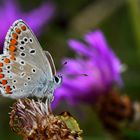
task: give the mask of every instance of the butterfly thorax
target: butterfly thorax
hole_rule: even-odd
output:
[[[47,81],[48,80],[44,81],[44,84],[43,82],[41,86],[45,86],[44,87],[42,91],[44,96],[48,96],[49,95],[53,96],[54,91],[59,85],[60,87],[60,85],[62,81],[62,77],[60,76],[54,76],[51,80]]]
[[[36,90],[35,90],[33,95],[38,97],[41,98],[49,95],[48,94],[48,93],[52,93],[52,92],[51,88],[52,90],[51,85],[52,81],[51,80],[47,80],[46,78],[44,79],[40,79],[40,80],[36,86]]]
[[[55,89],[58,85],[54,79],[54,78],[49,80],[46,78],[48,77],[41,79],[40,80],[36,88],[36,92],[35,90],[34,95],[35,96],[40,98],[48,96],[53,96],[54,91]]]

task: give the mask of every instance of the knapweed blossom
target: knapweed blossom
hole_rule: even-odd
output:
[[[121,74],[120,76],[121,70],[121,64],[119,60],[113,52],[109,47],[103,34],[100,30],[95,30],[97,31],[87,33],[84,38],[84,42],[79,41],[74,39],[71,39],[67,42],[71,49],[75,51],[77,57],[75,58],[64,58],[63,63],[67,60],[67,65],[63,67],[60,71],[61,74],[63,74],[63,79],[62,86],[56,90],[55,96],[54,105],[58,104],[60,100],[66,100],[68,103],[73,104],[80,102],[90,103],[91,104],[95,103],[95,102],[99,96],[100,95],[108,93],[111,89],[112,89],[113,85],[122,85]],[[80,74],[86,74],[89,76],[83,76]]]
[[[44,24],[48,23],[53,16],[54,14],[55,9],[55,5],[53,3],[47,2],[44,3],[35,9],[32,10],[28,12],[23,12],[21,5],[18,4],[16,0],[4,0],[1,2],[0,11],[0,21],[1,19],[0,26],[0,49],[2,50],[3,45],[4,43],[4,39],[7,32],[9,28],[15,20],[19,19],[23,19],[24,21],[28,23],[32,30],[37,34],[39,34],[41,32],[41,28]]]

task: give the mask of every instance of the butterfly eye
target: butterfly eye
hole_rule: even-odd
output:
[[[59,77],[55,76],[54,75],[54,80],[56,84],[60,84],[61,80]]]

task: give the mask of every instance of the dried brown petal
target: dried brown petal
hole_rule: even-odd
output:
[[[80,133],[77,131],[71,129],[66,125],[68,124],[59,117],[61,116],[54,116],[50,111],[49,104],[47,100],[46,103],[45,103],[41,101],[37,101],[28,99],[27,98],[25,99],[20,99],[13,105],[12,110],[10,114],[10,125],[13,131],[22,136],[26,140],[81,140]]]

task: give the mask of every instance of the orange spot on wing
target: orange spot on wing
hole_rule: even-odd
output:
[[[5,79],[1,81],[2,85],[6,85],[7,83],[7,79],[6,81]]]
[[[18,39],[18,35],[15,33],[13,33],[12,36],[14,39]]]
[[[15,56],[12,54],[10,57],[11,60],[16,60]]]
[[[9,85],[5,87],[5,88],[7,94],[11,94],[11,89]]]
[[[1,63],[0,61],[0,67],[4,66],[3,65],[2,61]]]
[[[18,28],[15,29],[16,33],[20,34],[21,32],[22,31]]]
[[[10,45],[17,45],[17,40],[15,39],[11,39],[10,41]]]
[[[10,56],[11,61],[12,60],[16,60],[14,52],[11,51],[9,52]]]
[[[4,62],[6,63],[10,63],[10,60],[8,58],[4,58]]]
[[[0,78],[4,78],[4,74],[0,74]]]
[[[24,32],[27,28],[25,25],[22,25],[21,28]]]
[[[15,52],[16,51],[16,47],[13,45],[12,44],[9,48],[10,51]]]
[[[9,52],[10,55],[14,55],[14,52]]]
[[[1,67],[0,70],[1,73],[3,71]]]

